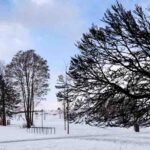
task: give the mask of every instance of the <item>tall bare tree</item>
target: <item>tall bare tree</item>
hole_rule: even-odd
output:
[[[43,59],[40,55],[36,54],[34,50],[29,50],[25,51],[19,51],[13,58],[11,62],[6,68],[6,74],[7,78],[11,81],[16,88],[17,90],[21,92],[21,97],[23,104],[25,113],[25,117],[27,122],[27,127],[30,128],[30,127],[33,123],[33,115],[36,102],[40,100],[47,94],[48,90],[48,86],[49,86],[48,82],[49,78],[49,68],[47,64],[47,61]]]

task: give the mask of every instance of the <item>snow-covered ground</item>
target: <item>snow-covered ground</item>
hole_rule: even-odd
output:
[[[4,127],[0,126],[0,150],[149,150],[150,148],[150,128],[143,128],[140,133],[135,133],[132,128],[128,129],[116,128],[102,128],[92,127],[82,124],[83,125],[71,124],[70,127],[70,135],[67,135],[65,131],[63,129],[63,121],[61,118],[60,120],[58,116],[47,116],[45,121],[44,119],[44,126],[51,127],[56,127],[56,134],[39,134],[35,133],[27,132],[27,130],[21,127],[23,123],[23,120],[21,120],[15,119],[11,120],[12,125],[10,126]],[[35,123],[37,126],[41,126],[41,116],[39,116],[39,117],[35,119]]]

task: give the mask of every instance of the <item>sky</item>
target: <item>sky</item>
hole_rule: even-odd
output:
[[[90,27],[94,24],[101,26],[102,24],[101,20],[104,15],[105,11],[109,8],[117,1],[114,0],[0,0],[0,60],[4,61],[6,65],[11,61],[12,57],[20,50],[25,50],[34,49],[36,53],[40,55],[47,60],[50,68],[50,73],[51,77],[49,82],[50,84],[50,91],[46,98],[39,107],[45,109],[56,109],[62,105],[57,102],[56,94],[57,90],[56,91],[55,87],[57,80],[58,75],[63,74],[65,71],[66,66],[69,66],[70,58],[79,52],[75,45],[77,41],[81,39],[83,33],[86,33]],[[150,4],[149,0],[117,0],[120,2],[128,9],[133,9],[136,3],[144,8],[147,8]]]

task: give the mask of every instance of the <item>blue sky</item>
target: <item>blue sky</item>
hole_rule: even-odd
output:
[[[51,72],[50,86],[51,90],[47,97],[47,101],[41,105],[47,109],[54,109],[58,107],[57,100],[56,95],[55,97],[56,90],[54,87],[56,83],[57,77],[58,75],[63,73],[65,69],[65,65],[69,65],[70,57],[75,55],[78,51],[75,45],[76,41],[80,40],[82,33],[88,32],[88,28],[91,28],[92,23],[96,24],[100,26],[101,24],[100,19],[102,19],[103,15],[107,8],[110,8],[111,4],[115,4],[115,0],[0,0],[0,59],[6,61],[4,62],[9,63],[14,54],[19,50],[35,49],[38,54],[47,59]],[[142,5],[145,9],[150,3],[148,0],[117,0],[120,2],[128,9],[134,8],[134,5],[137,4]]]

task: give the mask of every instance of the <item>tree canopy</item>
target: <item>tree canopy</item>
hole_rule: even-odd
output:
[[[33,123],[33,112],[37,102],[39,102],[47,93],[49,89],[48,86],[49,86],[48,82],[49,78],[49,68],[47,64],[47,61],[43,59],[40,55],[36,54],[34,50],[28,50],[26,51],[19,51],[13,58],[11,62],[6,68],[6,75],[8,79],[12,82],[14,87],[21,93],[21,97],[25,113],[25,115],[27,123],[27,127],[30,127]]]
[[[143,12],[142,7],[136,6],[134,11],[127,10],[118,2],[107,10],[102,20],[105,24],[104,28],[94,25],[90,28],[88,33],[84,34],[81,40],[76,44],[80,51],[80,54],[71,59],[70,69],[68,73],[74,82],[74,92],[78,93],[79,97],[71,101],[74,105],[74,118],[76,121],[83,120],[90,124],[128,127],[136,124],[140,125],[149,126],[150,122],[149,114],[150,100],[150,61],[150,18]]]

